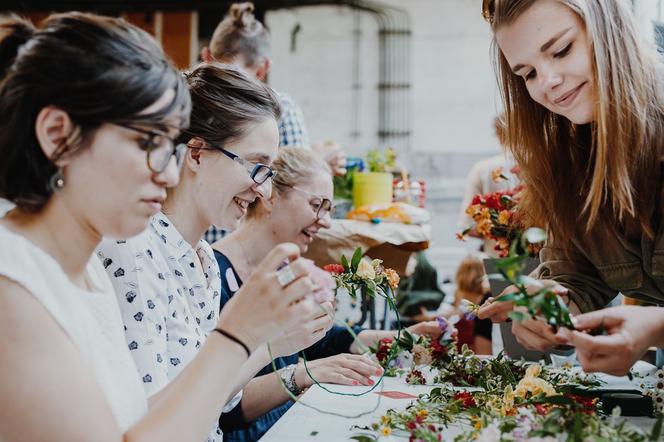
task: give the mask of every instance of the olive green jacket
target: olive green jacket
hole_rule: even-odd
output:
[[[534,272],[538,279],[550,279],[559,283],[570,291],[570,297],[583,312],[600,309],[605,306],[619,293],[653,304],[664,304],[664,230],[660,222],[654,240],[642,234],[640,240],[630,241],[617,230],[616,226],[606,226],[602,229],[597,229],[579,240],[573,240],[563,244],[547,244],[540,252],[541,265]]]

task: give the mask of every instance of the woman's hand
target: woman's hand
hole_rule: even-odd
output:
[[[326,333],[333,325],[333,318],[327,312],[333,311],[333,307],[331,302],[325,302],[307,318],[303,318],[290,326],[281,334],[269,340],[272,352],[274,357],[288,356],[292,355],[311,346],[324,337]]]
[[[532,319],[528,319],[523,321],[514,321],[512,324],[512,332],[521,345],[530,350],[535,350],[544,351],[549,350],[561,344],[562,339],[556,336],[551,326],[544,321]],[[497,298],[489,298],[480,308],[477,313],[478,319],[490,319],[494,322],[504,322],[508,320],[508,313],[515,310],[524,312],[528,311],[523,307],[515,309],[513,302],[509,301],[500,301],[500,297],[517,292],[516,286],[508,286]],[[527,288],[528,293],[534,293],[546,287],[555,292],[558,296],[562,296],[566,297],[568,292],[566,288],[554,281],[548,280],[538,280],[539,284],[530,285]]]
[[[594,372],[599,371],[614,375],[625,375],[632,366],[647,350],[651,346],[661,346],[664,341],[664,308],[658,307],[622,306],[595,311],[575,317],[577,330],[584,330],[603,329],[609,334],[594,336],[581,331],[573,331],[566,329],[560,329],[558,335],[564,342],[576,347],[577,357],[585,372]]]
[[[225,306],[220,315],[218,326],[240,339],[252,350],[270,339],[283,333],[283,331],[301,322],[302,318],[309,318],[321,313],[320,306],[314,302],[312,294],[314,288],[304,264],[299,260],[299,248],[294,244],[286,243],[276,246],[257,267],[249,279]],[[291,261],[288,265],[293,274],[294,279],[284,286],[279,282],[277,268],[286,260]]]
[[[408,332],[416,334],[422,336],[428,336],[433,339],[438,339],[442,333],[438,321],[435,320],[431,321],[421,322],[411,326],[406,329]]]
[[[349,354],[340,354],[329,357],[306,362],[307,366],[312,375],[318,382],[345,385],[374,385],[374,381],[369,377],[374,376],[380,376],[383,372],[382,367],[376,362],[364,356]],[[295,382],[301,388],[305,388],[310,387],[314,383],[312,378],[307,374],[302,362],[299,362],[295,372]]]
[[[504,289],[499,296],[495,298],[491,297],[481,306],[477,313],[478,319],[490,319],[494,322],[504,322],[508,320],[508,313],[514,309],[514,304],[510,301],[500,301],[501,297],[518,291],[514,284]],[[566,288],[554,281],[550,280],[537,280],[538,284],[530,285],[526,287],[528,293],[532,294],[546,287],[553,291],[560,296],[565,296],[569,293]]]
[[[312,149],[327,162],[335,176],[341,176],[345,175],[347,161],[345,152],[341,148],[336,142],[327,141],[322,143],[319,142],[312,145]]]

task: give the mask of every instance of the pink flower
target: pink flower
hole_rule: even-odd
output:
[[[336,283],[333,277],[326,271],[316,266],[313,261],[307,259],[303,259],[308,275],[315,287],[313,292],[315,300],[319,303],[328,302],[332,302],[334,299],[334,291],[336,288]]]

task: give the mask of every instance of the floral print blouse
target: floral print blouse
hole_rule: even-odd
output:
[[[219,318],[221,281],[219,270],[213,251],[208,243],[201,238],[194,250],[161,211],[151,218],[148,229],[138,236],[125,240],[104,239],[100,245],[97,254],[110,278],[120,305],[128,347],[135,361],[146,392],[148,396],[156,393],[174,379],[196,355],[208,335],[215,327]],[[221,431],[215,427],[207,440],[222,441]],[[228,411],[238,404],[242,394],[238,394],[223,410]],[[197,258],[202,264],[204,276],[194,262]]]

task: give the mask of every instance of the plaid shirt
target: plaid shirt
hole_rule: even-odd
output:
[[[282,114],[279,123],[279,128],[280,138],[279,147],[292,146],[296,146],[310,148],[310,143],[308,133],[304,122],[304,118],[301,109],[291,97],[283,93],[278,93]]]
[[[205,241],[206,241],[210,244],[212,244],[217,241],[224,237],[227,233],[230,233],[228,231],[223,229],[219,229],[214,226],[212,226],[205,232],[204,237]]]

